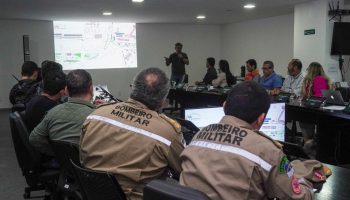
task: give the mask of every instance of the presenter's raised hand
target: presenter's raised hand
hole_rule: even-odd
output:
[[[164,57],[167,67],[170,63],[170,61],[168,57]]]

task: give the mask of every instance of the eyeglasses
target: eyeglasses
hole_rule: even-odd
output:
[[[266,70],[271,69],[270,67],[262,67],[262,70]]]

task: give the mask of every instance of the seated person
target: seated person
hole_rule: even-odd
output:
[[[49,110],[58,105],[59,100],[65,93],[66,80],[66,76],[61,70],[56,72],[50,73],[45,76],[43,80],[43,92],[39,95],[32,98],[26,105],[26,110],[24,120],[29,132],[33,130],[35,126],[37,126]]]
[[[274,72],[274,65],[272,61],[265,61],[262,68],[263,70],[263,75],[260,79],[260,85],[267,90],[268,94],[273,95],[274,95],[278,94],[280,89],[282,86],[282,81],[281,77]]]
[[[46,60],[41,63],[41,76],[42,78],[46,77],[48,73],[61,71],[62,72],[63,72],[63,68],[62,65],[56,62],[48,60]],[[39,89],[39,94],[42,93],[43,89],[43,85],[42,80],[39,84],[40,88]]]
[[[305,99],[311,96],[319,96],[319,97],[323,96],[321,91],[323,90],[327,90],[331,88],[332,84],[329,78],[325,73],[321,64],[317,62],[312,62],[307,69],[307,73],[304,79],[302,86],[302,95]]]
[[[93,95],[93,86],[91,76],[87,71],[79,69],[71,71],[67,76],[66,87],[66,92],[69,96],[68,102],[58,105],[51,109],[42,120],[34,129],[31,133],[29,139],[30,143],[42,153],[52,156],[53,152],[48,140],[56,140],[70,142],[79,145],[82,125],[86,118],[93,110],[94,106],[91,102]]]
[[[302,69],[302,64],[300,60],[298,59],[293,59],[289,62],[288,67],[288,75],[285,79],[282,86],[281,91],[291,93],[298,97],[301,96],[302,85],[304,78],[301,71]]]
[[[313,199],[312,185],[302,174],[306,175],[310,171],[302,167],[295,168],[288,160],[282,151],[281,145],[261,132],[257,131],[263,123],[267,112],[270,106],[270,99],[266,91],[257,83],[253,81],[245,81],[237,85],[230,91],[224,104],[224,109],[225,115],[218,124],[212,124],[201,129],[193,138],[191,142],[181,155],[181,166],[183,170],[180,177],[180,183],[206,193],[210,199],[215,200],[248,199],[271,199],[275,198],[282,199]],[[322,164],[317,161],[309,161],[316,166],[322,167]],[[299,165],[301,161],[293,161]],[[310,174],[315,173],[311,169]]]
[[[160,113],[159,112],[164,104],[168,92],[170,87],[169,80],[164,72],[157,68],[148,68],[140,72],[135,78],[130,97],[126,102],[115,103],[102,106],[95,110],[92,114],[88,116],[84,124],[80,147],[80,157],[82,165],[90,169],[106,171],[113,173],[116,177],[128,199],[135,200],[141,200],[143,195],[143,189],[146,184],[152,180],[164,177],[169,167],[179,174],[180,170],[180,162],[179,157],[184,148],[183,139],[180,125],[175,121]]]
[[[36,63],[32,61],[25,61],[22,66],[21,75],[21,80],[17,81],[19,82],[13,86],[10,92],[9,97],[10,102],[14,105],[17,104],[24,104],[28,102],[31,98],[37,94],[36,91],[37,80],[38,74],[39,69]]]
[[[311,96],[315,96],[322,97],[322,90],[327,90],[331,88],[332,84],[329,78],[325,73],[321,64],[317,62],[312,62],[307,69],[307,73],[304,79],[302,86],[302,96],[305,100]],[[304,149],[307,154],[313,159],[316,155],[316,143],[314,139],[315,129],[315,124],[306,123],[302,122],[299,122],[300,128],[303,136],[304,142]]]
[[[207,61],[206,65],[207,69],[207,74],[206,72],[204,79],[203,77],[203,81],[198,81],[194,84],[199,85],[203,84],[206,85],[211,85],[212,81],[213,80],[217,78],[217,73],[215,68],[214,67],[215,63],[215,59],[213,57],[209,57],[208,59],[207,57]]]
[[[245,76],[245,80],[253,80],[257,82],[259,82],[260,77],[259,70],[257,68],[257,64],[255,59],[250,59],[246,61],[246,66],[247,72]]]
[[[227,60],[220,60],[219,63],[219,74],[217,78],[213,80],[212,81],[212,85],[215,87],[225,87],[229,86],[229,87],[235,84],[236,84],[236,79],[233,75],[230,70],[229,64]]]

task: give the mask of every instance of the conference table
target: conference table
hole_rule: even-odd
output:
[[[317,124],[317,134],[315,138],[317,142],[317,156],[316,158],[322,162],[337,165],[346,163],[350,163],[350,115],[338,110],[329,110],[322,108],[313,108],[307,107],[300,101],[296,100],[286,104],[286,121],[298,121],[306,123]],[[185,109],[222,106],[227,96],[227,94],[221,90],[215,90],[214,92],[208,91],[203,91],[176,89],[171,89],[167,98],[175,100],[180,104],[180,111],[182,118],[184,114]],[[292,132],[296,132],[294,125]]]
[[[317,138],[319,148],[317,150],[317,159],[324,163],[332,163],[326,165],[331,169],[333,173],[322,186],[323,187],[319,191],[315,193],[315,199],[320,200],[350,200],[350,169],[334,166],[338,164],[332,157],[335,149],[338,150],[333,146],[340,142],[346,143],[341,147],[344,150],[337,153],[343,152],[343,154],[337,155],[338,161],[341,160],[345,163],[350,161],[349,156],[350,150],[348,151],[350,145],[347,142],[349,138],[350,134],[346,134],[350,131],[350,115],[336,110],[329,110],[321,108],[313,108],[307,107],[300,101],[293,101],[286,104],[286,121],[291,120],[295,120],[317,124],[318,133]],[[171,89],[169,93],[168,98],[175,100],[182,106],[180,108],[182,117],[185,109],[222,106],[227,96],[227,94],[221,90],[215,90],[214,92],[206,91],[185,90]],[[336,141],[340,139],[345,141]],[[342,137],[338,138],[340,134]]]
[[[321,185],[322,187],[319,192],[315,192],[315,199],[318,200],[349,200],[350,198],[350,169],[335,166],[331,165],[327,165],[332,171],[333,174],[327,179],[325,183]]]

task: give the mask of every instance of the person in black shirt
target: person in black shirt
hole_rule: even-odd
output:
[[[201,82],[199,81],[196,82],[196,85],[202,85],[200,84],[210,85],[212,84],[212,80],[216,79],[217,77],[217,72],[215,68],[214,67],[215,63],[215,59],[213,57],[209,57],[208,59],[207,57],[207,61],[206,65],[207,69],[207,74],[206,72],[205,76]]]
[[[189,64],[189,60],[187,54],[181,51],[183,46],[181,43],[176,43],[175,46],[175,52],[168,57],[170,58],[165,57],[165,61],[167,66],[171,65],[172,63],[171,70],[172,71],[170,81],[174,81],[177,83],[175,84],[181,83],[184,81],[185,73],[186,75],[185,68],[185,64],[187,65]]]
[[[38,72],[39,69],[36,63],[32,61],[25,61],[22,66],[21,73],[21,80],[17,81],[19,82],[13,86],[10,92],[9,97],[10,102],[14,105],[17,104],[24,104],[30,100],[36,93],[36,89],[34,88],[37,84]]]
[[[65,93],[66,79],[66,75],[61,71],[49,71],[43,78],[43,92],[39,95],[32,98],[26,105],[25,120],[24,120],[28,130],[30,132],[37,126],[49,110],[58,105],[59,100]]]

